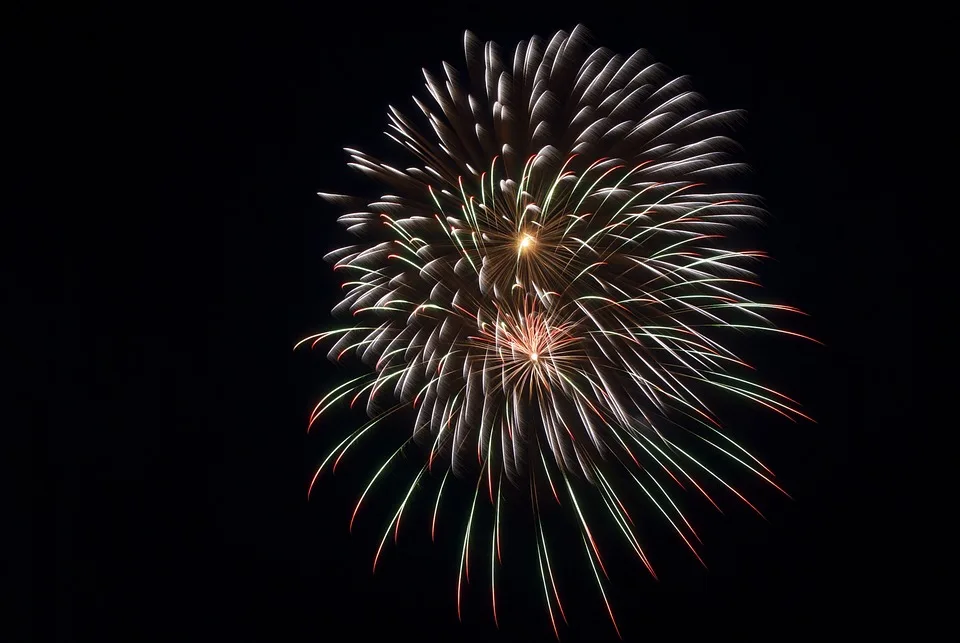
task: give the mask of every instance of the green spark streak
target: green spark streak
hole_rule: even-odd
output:
[[[523,221],[525,217],[525,209],[521,212],[520,206],[525,188],[532,174],[533,165],[532,160],[537,157],[532,156],[525,164],[517,190],[515,210],[520,215],[517,220],[517,231],[519,231],[522,226]]]
[[[629,243],[638,243],[638,239],[648,234],[654,234],[659,231],[666,228],[672,224],[679,223],[703,210],[713,207],[716,204],[710,203],[691,210],[676,218],[650,226],[645,226],[635,235],[617,247],[610,250],[610,255],[617,253]],[[647,205],[643,212],[626,215],[627,218],[638,218],[646,216],[657,206],[662,204],[667,200],[687,188],[686,186],[675,191],[665,195],[660,199],[652,204]]]
[[[676,243],[667,246],[653,253],[650,257],[652,259],[662,258],[664,256],[674,256],[667,252],[684,244],[692,242],[703,240],[706,236],[698,234],[694,236],[691,236]]]
[[[644,471],[648,476],[660,490],[663,496],[670,504],[693,535],[700,541],[699,535],[696,532],[685,516],[669,494],[655,477],[648,471]],[[638,479],[637,482],[643,488]]]
[[[492,444],[496,433],[491,425],[489,432],[488,445],[486,459],[488,483],[489,488],[492,496],[492,483],[493,479],[492,474],[493,453]]]
[[[670,347],[656,336],[645,333],[664,348],[669,354],[675,358],[685,367],[694,373],[699,373],[699,370],[689,365]],[[708,409],[707,405],[693,394],[689,389],[676,379],[676,377],[668,370],[664,369],[664,372],[668,373],[681,388],[692,398],[700,404],[703,409]]]
[[[316,406],[312,415],[313,418],[320,416],[324,410],[339,399],[348,394],[354,389],[351,388],[344,392],[338,397],[322,408],[318,412],[316,409],[321,407],[327,399],[341,389],[369,376],[367,373],[358,377],[352,379],[340,385],[333,389],[324,396]]]
[[[699,423],[735,447],[741,452],[752,460],[770,474],[773,475],[773,472],[768,468],[758,459],[747,450],[725,434],[715,428],[708,425],[697,419]]]
[[[555,599],[560,610],[561,615],[566,622],[566,619],[559,596],[554,576],[552,572],[552,566],[549,557],[548,548],[546,542],[542,524],[542,522],[538,517],[538,529],[539,529],[543,552],[543,557],[546,564],[546,569],[549,576]]]
[[[343,287],[350,286],[354,286],[357,287],[349,292],[355,292],[356,289],[363,288],[374,288],[381,287],[385,280],[385,279],[377,283],[370,282],[364,281],[349,281],[342,284]]]
[[[407,345],[402,347],[392,350],[383,354],[378,361],[378,363],[381,363],[391,356],[396,354],[406,352],[408,349]]]
[[[401,453],[402,449],[408,444],[409,440],[403,443],[382,465],[370,481],[361,496],[354,510],[350,525],[350,529],[352,530],[352,524],[361,505],[366,496],[376,481],[394,458]]]
[[[424,310],[438,310],[454,316],[455,312],[451,310],[435,304],[427,303],[423,303],[417,308]]]
[[[385,375],[386,369],[380,372],[375,380],[371,395],[375,395],[379,389],[391,380],[401,376],[406,372],[406,368],[398,367],[398,369],[389,375]]]
[[[487,217],[486,204],[486,194],[484,178],[486,175],[486,173],[481,174],[479,183],[481,188],[481,193],[480,208],[484,213]],[[492,188],[492,182],[491,184],[491,190]]]
[[[570,496],[587,537],[589,537],[594,553],[599,561],[601,559],[595,543],[584,516],[583,515],[572,488],[565,473],[564,475],[564,481],[567,487]]]
[[[615,166],[609,169],[599,176],[584,192],[582,197],[573,211],[574,214],[579,212],[580,208],[587,197],[592,195],[595,187],[609,174],[617,170],[619,166]],[[587,176],[585,172],[583,176]],[[579,186],[579,180],[577,184]]]
[[[734,353],[720,344],[710,339],[701,333],[695,331],[689,326],[677,320],[680,325],[687,331],[706,343],[723,352],[728,356],[735,357]],[[676,328],[661,326],[638,326],[637,329],[643,328],[647,333],[651,330],[656,330],[678,332],[683,332]],[[685,341],[683,337],[663,336],[675,341]]]
[[[293,348],[294,351],[305,343],[312,340],[319,341],[336,334],[347,333],[364,330],[369,331],[376,330],[376,327],[348,327],[350,328],[339,329],[325,332],[306,337],[295,344]]]
[[[719,388],[733,392],[741,396],[766,406],[772,409],[794,421],[789,415],[778,410],[773,407],[779,407],[795,414],[803,416],[803,414],[788,406],[780,402],[753,392],[751,391],[713,381],[704,377],[697,377],[687,376],[693,379],[707,383]]]
[[[341,354],[343,354],[361,346],[368,345],[373,343],[377,341],[378,337],[373,337],[351,344],[344,348]],[[393,309],[384,307],[381,309],[388,310],[395,310]]]
[[[542,450],[539,451],[546,475],[550,486],[556,500],[559,505],[559,499],[547,465],[545,457]]]
[[[760,385],[754,382],[724,373],[719,373],[713,373],[718,376],[734,380],[744,384],[758,388],[767,392],[778,396],[779,397],[787,400],[793,402],[789,397],[772,389]]]
[[[381,268],[376,270],[368,268],[363,266],[348,262],[344,264],[338,264],[337,268],[341,268],[353,270],[357,270],[363,272],[367,274],[371,274],[379,276],[383,276],[382,273],[385,268]]]
[[[477,214],[475,204],[476,198],[471,194],[470,196],[466,201],[467,210],[470,216],[470,223],[475,231],[480,229],[480,225]]]
[[[653,503],[675,530],[688,547],[702,564],[706,566],[696,550],[686,537],[683,532],[655,498],[632,472],[628,471],[629,474],[641,489]],[[647,473],[663,492],[668,501],[673,502],[656,480],[647,471]],[[683,518],[682,513],[679,517]],[[677,509],[674,503],[674,508]]]
[[[479,270],[478,268],[457,235],[454,234],[450,236],[455,242],[461,252],[461,255],[466,258],[479,276]]]
[[[336,454],[343,445],[352,439],[356,439],[368,430],[371,427],[367,427],[355,431],[342,440],[328,455],[323,461],[317,471],[314,477],[314,480],[328,463],[331,458]]]
[[[320,474],[325,467],[337,452],[340,451],[340,457],[343,457],[352,445],[361,437],[381,421],[398,410],[405,407],[407,403],[400,403],[367,423],[349,435],[332,450],[329,453],[318,468],[311,482],[309,489],[312,490],[313,485]],[[346,444],[342,451],[339,450]],[[310,492],[308,489],[308,497]]]
[[[780,488],[772,480],[749,464],[740,458],[700,435],[698,434],[694,434],[699,438],[722,453],[740,464],[771,485],[778,489]]]
[[[823,345],[821,342],[797,333],[776,328],[735,324],[709,324],[705,326],[716,327],[724,327],[742,329],[757,330],[784,334],[812,341],[818,344]]]
[[[682,266],[675,266],[675,270],[666,273],[665,277],[669,277],[686,271],[699,272],[693,271],[693,267],[704,264],[714,266],[719,266],[728,267],[722,261],[723,259],[738,258],[742,258],[749,256],[741,252],[730,252],[713,257],[708,257],[697,260]],[[664,256],[687,256],[676,253]]]
[[[447,469],[443,477],[437,496],[431,524],[431,540],[435,540],[435,532],[436,520],[440,504],[442,492],[451,469]]]
[[[399,522],[403,511],[416,486],[426,469],[424,466],[417,475],[408,490],[395,515],[388,525],[386,529],[374,559],[373,568],[373,572],[375,572],[378,560],[384,545],[395,522],[398,534]]]
[[[622,508],[619,500],[609,483],[598,468],[594,467],[594,472],[598,474],[601,482],[599,488],[602,492],[601,497],[608,511],[611,515],[625,537],[628,543],[634,550],[648,568],[650,570],[650,566],[634,533],[629,523],[629,517]]]
[[[584,545],[588,555],[588,559],[595,576],[597,583],[606,606],[610,618],[618,637],[622,640],[622,637],[620,633],[609,602],[604,589],[603,584],[593,559],[585,536],[581,534]]]
[[[678,343],[687,344],[704,350],[699,351],[677,346],[673,349],[680,350],[686,354],[708,358],[707,360],[715,369],[720,367],[711,361],[713,360],[721,360],[735,363],[743,366],[743,362],[737,358],[719,354],[715,352],[710,351],[708,347],[704,346],[684,337],[676,337],[664,334],[652,333],[647,332],[646,335],[663,339]],[[616,336],[634,343],[639,343],[637,337],[631,333],[626,334],[615,331],[604,330],[603,329],[595,331],[586,331],[586,335]],[[643,346],[648,350],[666,350],[661,347],[657,346]],[[710,371],[718,374],[716,371]]]
[[[458,185],[460,192],[464,209],[466,209],[468,205],[469,201],[468,197],[464,189],[462,177],[458,177]]]
[[[417,256],[416,250],[406,244],[402,241],[398,239],[394,239],[393,242],[408,251],[412,255]]]
[[[419,272],[422,270],[422,267],[418,265],[409,259],[401,255],[392,255],[396,258],[410,265],[414,268]]]
[[[545,599],[551,621],[556,637],[559,639],[559,635],[555,619],[552,608],[552,603],[546,579],[546,571],[544,568],[543,556],[541,552],[541,544],[539,540],[535,538],[537,549],[538,558],[541,576]],[[539,515],[537,518],[539,525]]]
[[[482,482],[482,476],[478,476],[477,484],[467,524],[464,540],[457,586],[458,618],[461,618],[461,608],[460,603],[461,591],[464,568],[466,568],[467,578],[469,583],[469,542],[476,505],[476,501],[479,494],[479,489]]]
[[[670,441],[666,442],[674,449],[678,451],[709,474],[718,481],[725,487],[732,492],[758,514],[762,518],[766,519],[761,512],[744,498],[737,490],[716,474],[692,456],[680,448],[677,444]]]
[[[383,215],[383,217],[389,227],[394,230],[408,241],[412,243],[416,239],[394,221],[390,216]]]
[[[593,268],[598,266],[603,265],[603,262],[596,262],[589,265],[585,268],[572,279],[570,283],[567,287],[569,288],[570,284],[571,284],[577,281],[586,273]]]
[[[374,380],[365,385],[359,390],[354,398],[353,403],[365,392],[374,388],[377,384],[378,379],[374,379]],[[393,375],[398,375],[402,373],[402,371],[398,371]],[[352,408],[352,402],[351,405]]]
[[[493,613],[495,622],[498,627],[496,605],[496,563],[498,558],[499,544],[500,509],[501,501],[502,473],[498,479],[497,497],[494,523],[491,535],[491,596]]]
[[[496,203],[496,198],[495,181],[494,176],[497,157],[491,162],[490,179],[490,188],[491,204],[495,209]]]
[[[689,473],[664,451],[653,441],[641,431],[627,427],[627,433],[641,449],[642,449],[669,475],[671,472],[669,468],[661,462],[657,455],[652,452],[647,448],[647,444],[660,454],[682,474],[691,481],[695,483]],[[641,437],[644,442],[641,442]]]
[[[567,167],[573,160],[574,156],[570,156],[561,169],[557,177],[552,184],[545,198],[543,211],[546,215],[549,211],[549,207],[556,189],[565,176],[564,173]]]
[[[615,183],[613,187],[609,188],[607,193],[600,205],[596,208],[597,212],[603,211],[604,206],[612,194],[619,190],[622,184],[636,172],[641,169],[642,164],[629,170],[622,176],[620,180]],[[611,216],[607,223],[611,222],[621,214],[625,208],[629,206],[633,200],[642,195],[645,189],[632,197],[615,213]],[[601,231],[609,228],[611,226],[605,226]]]

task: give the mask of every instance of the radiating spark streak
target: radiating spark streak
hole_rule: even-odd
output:
[[[389,464],[402,450],[407,443],[405,442],[401,447],[396,450],[383,464],[368,484],[357,503],[351,516],[351,519],[349,525],[349,531],[352,532],[352,528],[358,512],[367,494],[373,485]]]
[[[752,392],[746,390],[712,381],[707,378],[694,378],[699,380],[748,398],[766,407],[792,421],[794,421],[790,414],[791,413],[812,421],[814,421],[804,414],[786,405]],[[789,412],[784,412],[781,408]]]
[[[380,415],[373,419],[347,443],[335,461],[333,469],[335,473],[338,464],[353,444],[368,431],[388,417],[405,406],[404,404],[399,404],[392,409]]]
[[[458,619],[462,620],[461,609],[461,593],[463,576],[465,570],[467,582],[469,583],[469,544],[477,498],[482,480],[482,476],[478,478],[475,492],[465,532],[459,573],[457,585],[457,607]]]
[[[703,437],[698,435],[700,439],[737,462],[749,470],[782,493],[788,497],[790,497],[788,493],[767,476],[756,469],[742,459]]]
[[[542,522],[538,520],[538,525],[542,546],[543,556],[550,582],[554,598],[562,618],[567,622],[553,573],[543,528]]]
[[[629,517],[613,490],[603,476],[599,470],[595,468],[594,471],[598,474],[601,481],[599,488],[602,493],[601,497],[609,512],[625,537],[629,544],[653,577],[657,578],[652,566],[642,549],[629,521]],[[615,504],[611,504],[608,498],[612,498]]]
[[[410,497],[421,477],[426,470],[426,467],[423,467],[415,478],[392,520],[388,525],[375,555],[372,570],[375,573],[378,561],[384,545],[390,533],[391,529],[396,525],[394,532],[395,544],[398,536],[400,521],[403,511]]]
[[[552,602],[546,579],[547,577],[544,567],[540,540],[537,538],[537,551],[540,568],[540,573],[549,616],[552,628],[555,635],[558,640],[560,639],[556,621],[553,613]],[[538,527],[539,525],[539,517],[538,519]]]
[[[637,484],[644,492],[675,530],[700,563],[706,568],[706,565],[694,546],[686,537],[684,533],[660,504],[632,472],[629,473]],[[696,536],[696,532],[690,527],[692,533]],[[650,476],[654,481],[656,483],[655,477]],[[657,483],[662,492],[662,487]],[[679,515],[683,518],[682,514]],[[670,498],[664,494],[669,499]]]
[[[789,335],[817,343],[823,347],[824,343],[805,335],[798,333],[776,328],[763,327],[738,324],[724,324],[723,327],[771,332]],[[709,326],[717,327],[722,325],[716,324],[712,324]]]
[[[545,457],[541,449],[540,454],[544,467],[544,471],[547,477],[548,483],[551,489],[551,491],[558,505],[562,504],[561,503],[555,487],[549,472]]]
[[[500,541],[499,536],[501,488],[502,482],[502,477],[498,483],[498,489],[494,522],[491,535],[491,594],[492,608],[495,625],[499,630],[499,624],[497,615],[496,596],[496,565],[500,558]]]
[[[752,509],[761,517],[765,519],[762,513],[739,492],[716,474],[700,462],[681,449],[675,444],[671,442],[671,447],[680,452],[722,484]]]
[[[559,632],[553,610],[550,591],[547,585],[547,579],[549,575],[554,597],[565,621],[565,617],[550,567],[546,549],[546,543],[542,528],[539,505],[539,497],[537,493],[535,478],[531,478],[531,497],[539,536],[536,540],[537,551],[541,577],[547,606],[552,628],[557,639],[559,640]],[[546,563],[546,570],[543,564]]]
[[[500,538],[500,510],[502,498],[502,474],[498,484],[498,489],[495,519],[496,549],[497,559],[502,565],[502,560]]]
[[[431,541],[435,541],[435,535],[436,521],[442,493],[449,474],[451,470],[447,470],[444,475],[438,492],[431,523]]]
[[[595,541],[584,517],[568,479],[564,477],[568,492],[575,508],[586,536],[588,538],[594,554],[605,576],[609,578]]]
[[[702,543],[702,541],[695,530],[667,492],[660,483],[649,471],[644,471],[651,480],[660,490],[667,502],[669,502],[679,517],[697,540]],[[642,489],[644,486],[640,485]]]
[[[310,341],[318,342],[328,338],[337,334],[341,334],[353,332],[360,330],[375,330],[371,327],[350,327],[350,328],[334,330],[309,336],[302,339],[294,345],[294,351],[302,345]]]
[[[363,375],[346,382],[340,385],[335,388],[322,398],[311,413],[310,421],[308,425],[307,432],[309,433],[311,427],[316,420],[328,406],[324,406],[324,403],[333,395],[337,392],[362,379],[369,377],[368,375]],[[341,399],[347,395],[351,389],[347,389],[347,392],[337,397],[334,401]]]
[[[588,562],[589,561],[608,612],[609,617],[618,637],[622,640],[622,636],[621,634],[605,591],[603,587],[603,584],[592,557],[589,546],[587,544],[587,539],[582,534],[584,545],[587,551]]]
[[[773,471],[766,466],[758,459],[749,452],[726,435],[712,427],[706,426],[709,430],[723,439],[727,442],[735,447],[743,454],[750,458],[755,463],[766,471],[769,476],[774,476]]]
[[[340,452],[337,462],[342,458],[348,448],[361,437],[393,412],[405,406],[404,404],[399,404],[389,411],[373,419],[349,435],[344,439],[332,450],[322,462],[315,473],[308,488],[308,500],[317,479],[320,474],[336,453]],[[342,451],[340,447],[344,447]]]
[[[657,445],[646,436],[639,432],[630,432],[631,437],[636,441],[639,446],[650,454],[657,463],[679,484],[679,482],[671,470],[661,463],[657,458],[638,437],[642,439],[669,462],[685,477],[691,482],[694,486],[717,510],[722,512],[719,506],[713,499],[684,468],[680,467],[672,458]]]

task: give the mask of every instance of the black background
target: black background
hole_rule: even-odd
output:
[[[321,352],[291,352],[295,340],[326,327],[338,287],[321,256],[347,239],[315,192],[373,190],[345,166],[344,145],[366,149],[401,164],[406,158],[383,138],[388,103],[412,114],[410,94],[422,95],[419,68],[462,63],[462,29],[512,49],[519,40],[585,23],[599,44],[624,54],[643,47],[678,73],[690,74],[715,109],[746,108],[750,122],[738,135],[773,218],[756,239],[774,258],[761,271],[771,294],[812,314],[796,325],[824,341],[825,348],[781,338],[752,348],[767,380],[800,401],[818,423],[792,425],[762,412],[733,416],[756,451],[777,471],[794,500],[760,493],[767,523],[728,500],[724,517],[694,504],[709,572],[666,536],[650,544],[662,580],[651,581],[638,563],[622,572],[611,596],[626,640],[701,632],[766,638],[808,630],[879,631],[904,612],[908,572],[897,554],[907,499],[890,468],[912,399],[910,228],[895,169],[904,160],[886,132],[901,113],[909,55],[880,46],[906,28],[881,12],[848,16],[799,6],[685,8],[665,3],[584,4],[575,8],[462,2],[385,8],[357,3],[308,9],[104,11],[52,18],[25,39],[36,48],[21,70],[30,92],[51,96],[32,111],[51,127],[38,128],[26,165],[51,162],[67,179],[27,183],[37,198],[78,196],[43,234],[52,258],[37,269],[45,287],[36,298],[55,307],[35,326],[52,355],[32,362],[45,392],[33,405],[39,463],[34,535],[36,631],[63,640],[336,640],[381,636],[438,641],[551,640],[532,544],[519,510],[504,579],[500,634],[492,627],[486,578],[469,587],[461,626],[454,599],[460,536],[468,505],[462,498],[448,509],[435,547],[426,536],[429,508],[405,519],[399,547],[388,546],[375,577],[369,567],[384,524],[402,489],[389,483],[350,536],[345,525],[377,454],[360,450],[342,475],[323,478],[308,504],[305,487],[320,458],[358,418],[346,416],[306,438],[308,410],[339,374]],[[571,571],[564,599],[571,622],[561,640],[610,640],[613,635],[578,541],[557,535],[556,554]],[[893,297],[898,333],[877,322]],[[876,252],[896,259],[877,277]]]

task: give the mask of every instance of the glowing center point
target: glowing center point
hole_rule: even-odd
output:
[[[522,251],[530,247],[535,244],[535,240],[530,234],[525,234],[521,239],[519,243],[520,249]]]
[[[530,357],[531,361],[537,361],[538,359],[538,354],[535,352],[534,352],[530,354]]]

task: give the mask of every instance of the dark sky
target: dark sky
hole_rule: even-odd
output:
[[[369,568],[387,514],[401,490],[390,483],[351,537],[346,524],[377,452],[354,457],[352,471],[322,481],[309,505],[304,496],[312,468],[356,417],[305,438],[305,421],[313,402],[339,375],[321,352],[292,354],[293,342],[325,325],[338,288],[321,256],[347,239],[315,192],[358,190],[366,185],[345,167],[344,145],[402,158],[382,137],[388,103],[408,110],[423,66],[461,65],[463,29],[512,49],[518,40],[585,23],[598,44],[625,54],[644,47],[678,73],[690,74],[715,109],[745,108],[750,122],[737,135],[755,172],[751,187],[766,198],[773,217],[756,241],[775,257],[761,270],[772,295],[812,314],[798,326],[825,342],[825,348],[786,340],[758,343],[753,350],[767,380],[802,402],[819,423],[790,425],[764,413],[733,415],[761,457],[777,471],[794,500],[759,492],[767,522],[729,502],[727,516],[693,504],[710,571],[703,571],[668,534],[651,536],[661,581],[624,569],[611,594],[626,640],[701,632],[760,636],[880,627],[907,588],[903,567],[894,561],[905,498],[889,475],[894,435],[909,418],[911,333],[892,339],[877,303],[896,291],[898,326],[911,325],[905,210],[898,194],[888,129],[897,114],[907,63],[899,53],[879,53],[879,42],[897,30],[892,18],[780,7],[685,9],[674,3],[580,3],[576,10],[517,8],[525,3],[457,2],[380,8],[355,2],[311,10],[103,13],[58,21],[40,40],[47,44],[68,33],[79,42],[73,52],[38,54],[40,66],[57,71],[57,97],[40,114],[52,120],[70,104],[71,144],[61,164],[92,175],[83,192],[90,200],[48,233],[57,257],[49,284],[54,302],[65,306],[52,343],[59,355],[36,366],[56,400],[35,410],[57,428],[35,439],[42,466],[36,530],[52,536],[38,567],[37,604],[47,606],[34,628],[64,641],[117,639],[317,641],[390,637],[431,641],[551,641],[528,525],[518,515],[505,579],[500,634],[493,628],[485,578],[466,595],[464,624],[457,623],[454,592],[465,501],[450,509],[436,547],[425,538],[429,510],[414,511],[374,577]],[[579,542],[557,535],[557,549],[571,580],[565,598],[571,622],[562,640],[613,640]],[[901,259],[879,280],[873,252]]]

